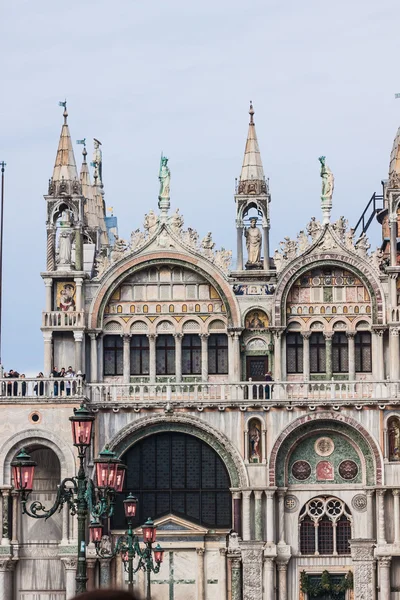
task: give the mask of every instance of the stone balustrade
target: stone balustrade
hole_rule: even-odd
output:
[[[31,403],[33,398],[37,401],[46,400],[54,398],[74,398],[75,403],[77,397],[83,396],[83,378],[79,376],[71,378],[55,378],[51,377],[47,378],[0,378],[0,403],[4,403],[10,399],[21,400],[25,399]]]
[[[43,311],[42,316],[42,328],[46,328],[53,329],[55,328],[64,329],[83,328],[85,325],[84,315],[84,311],[73,311],[69,312],[57,311]]]

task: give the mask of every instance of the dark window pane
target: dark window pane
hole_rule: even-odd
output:
[[[344,373],[348,372],[348,343],[347,336],[343,333],[335,333],[333,337],[332,348],[333,372],[336,373]]]
[[[346,516],[342,516],[337,523],[336,533],[337,543],[337,550],[338,554],[350,554],[350,546],[349,541],[351,538],[351,525]]]
[[[371,372],[372,370],[371,340],[371,336],[370,332],[358,332],[355,337],[355,364],[356,372]]]
[[[314,524],[309,517],[305,517],[300,526],[300,552],[303,554],[315,554],[315,529]]]
[[[149,375],[149,346],[148,339],[146,335],[135,335],[131,337],[130,348],[130,371],[131,375]]]
[[[324,336],[320,333],[313,333],[310,338],[310,371],[313,373],[324,373],[326,370],[326,356],[325,341]]]
[[[287,362],[287,373],[303,373],[303,337],[298,333],[289,333],[286,338]]]
[[[333,553],[333,523],[328,517],[324,516],[318,523],[318,551],[320,555]]]

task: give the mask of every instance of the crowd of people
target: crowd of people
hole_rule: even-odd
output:
[[[70,365],[67,370],[63,367],[59,370],[55,365],[49,376],[58,380],[52,382],[54,396],[70,396],[73,391],[73,380],[77,377],[83,377],[79,370],[76,374]],[[25,374],[21,374],[11,368],[8,372],[4,372],[3,378],[13,380],[5,384],[6,396],[26,396],[28,392],[27,382]],[[35,379],[38,380],[34,382],[33,391],[36,396],[43,396],[47,393],[44,378],[43,372],[39,372]],[[58,381],[63,377],[67,381]]]

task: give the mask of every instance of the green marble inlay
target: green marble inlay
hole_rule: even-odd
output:
[[[303,483],[293,477],[291,470],[294,462],[298,460],[304,460],[308,461],[312,469],[310,477],[303,482],[308,484],[317,483],[323,485],[350,483],[340,476],[338,469],[341,462],[347,459],[353,460],[357,465],[359,470],[357,476],[349,482],[353,483],[362,483],[362,471],[361,462],[357,453],[349,441],[337,434],[332,434],[328,436],[333,440],[335,448],[333,453],[330,456],[322,457],[315,452],[314,447],[316,440],[320,438],[322,434],[317,434],[306,439],[297,446],[290,457],[288,471],[288,484],[295,484]],[[318,480],[316,476],[316,466],[321,461],[328,461],[333,465],[334,471],[334,480]]]
[[[374,458],[369,444],[359,432],[343,423],[335,421],[323,420],[313,420],[301,426],[287,438],[280,447],[276,462],[276,478],[278,487],[286,485],[284,464],[287,456],[296,439],[306,437],[311,434],[315,442],[318,437],[325,436],[334,438],[335,433],[340,435],[335,436],[335,452],[329,457],[318,457],[314,464],[320,460],[331,460],[336,452],[336,441],[339,437],[350,446],[352,452],[355,453],[354,449],[347,440],[342,438],[340,434],[352,439],[352,440],[359,449],[365,461],[366,475],[366,485],[375,485],[375,477]],[[302,484],[306,485],[317,481],[310,478],[304,482],[300,482],[292,478],[290,469],[294,461],[293,458],[298,449],[306,440],[296,447],[289,460],[290,483]],[[356,453],[357,460],[355,460],[360,469],[359,474],[355,480],[345,482],[338,474],[335,482],[346,483],[362,482],[361,468],[360,461]],[[297,455],[297,459],[309,460],[306,455],[301,457]],[[353,460],[352,456],[342,456],[340,461],[349,458]],[[318,430],[318,435],[314,432]]]

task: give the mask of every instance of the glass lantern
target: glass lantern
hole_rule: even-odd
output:
[[[164,550],[161,548],[159,544],[157,544],[157,545],[154,549],[154,559],[157,564],[161,564],[163,561]]]
[[[68,419],[71,421],[72,428],[73,444],[78,447],[85,448],[90,446],[92,432],[93,422],[95,418],[86,408],[83,403],[79,409],[74,409],[74,415]]]
[[[90,542],[97,544],[99,544],[101,541],[103,533],[102,526],[98,521],[93,521],[90,523],[89,530],[89,536]]]
[[[115,489],[116,492],[122,492],[123,488],[126,469],[127,467],[123,463],[119,463],[117,466],[116,482]]]
[[[116,489],[117,481],[117,469],[120,462],[113,451],[112,451],[106,446],[104,450],[99,453],[99,457],[94,460],[96,471],[97,484],[99,488],[107,488]]]
[[[11,463],[15,488],[19,491],[25,490],[30,492],[33,488],[34,471],[37,464],[30,456],[23,447],[19,453]]]
[[[156,528],[151,518],[149,517],[146,522],[142,527],[143,541],[146,543],[154,543],[156,540]]]
[[[137,505],[138,501],[136,497],[134,497],[131,492],[127,498],[123,501],[125,514],[127,520],[131,520],[135,517],[136,513]]]

